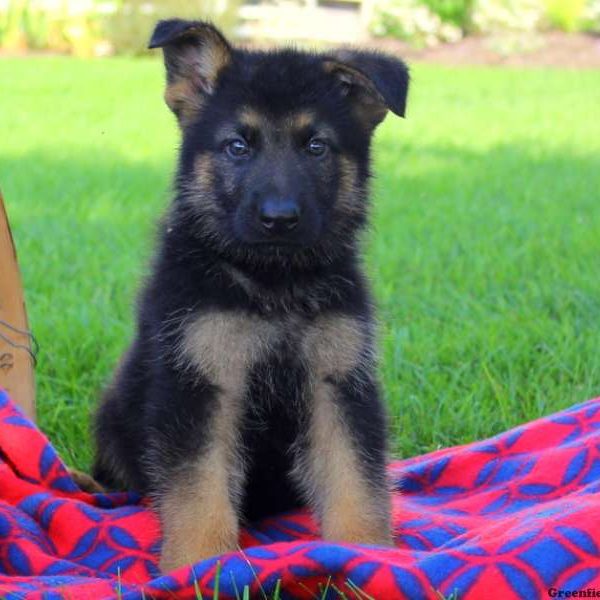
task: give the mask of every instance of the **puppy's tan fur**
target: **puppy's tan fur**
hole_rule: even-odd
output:
[[[376,494],[362,474],[358,452],[348,434],[343,415],[335,399],[335,388],[327,379],[344,377],[362,360],[373,360],[365,350],[370,333],[366,324],[347,316],[329,316],[305,323],[269,320],[238,313],[213,312],[193,318],[187,323],[180,358],[181,363],[206,375],[220,391],[207,451],[176,478],[169,493],[162,498],[160,506],[165,538],[161,567],[166,570],[178,565],[235,549],[238,541],[237,510],[243,478],[243,457],[240,453],[238,433],[247,376],[251,367],[268,354],[282,339],[297,336],[299,351],[312,376],[308,404],[312,409],[309,426],[307,451],[298,458],[298,466],[293,475],[304,490],[309,502],[320,517],[323,535],[327,539],[390,545],[390,517],[387,496]]]

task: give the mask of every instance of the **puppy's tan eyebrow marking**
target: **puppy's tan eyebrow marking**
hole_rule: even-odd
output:
[[[260,130],[264,127],[265,122],[265,118],[256,111],[250,108],[244,108],[237,112],[232,120],[216,130],[215,135],[215,139],[220,141],[237,137],[241,135],[244,136]]]
[[[327,140],[334,144],[338,144],[338,137],[334,129],[321,122],[313,112],[307,110],[303,110],[288,116],[285,121],[285,127],[289,133],[295,137],[311,138],[315,137]]]
[[[259,113],[253,109],[249,108],[244,108],[237,114],[239,122],[244,126],[254,129],[260,129],[264,122],[264,116]]]
[[[305,110],[293,114],[288,117],[288,127],[292,130],[296,131],[300,131],[311,128],[315,126],[315,115],[310,111]]]

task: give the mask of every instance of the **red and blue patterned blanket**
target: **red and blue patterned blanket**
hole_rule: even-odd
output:
[[[319,589],[329,589],[328,598],[347,598],[406,599],[457,597],[461,600],[564,597],[566,591],[580,591],[587,597],[600,597],[600,398],[474,444],[441,450],[421,457],[393,463],[389,469],[395,483],[394,518],[397,548],[391,549],[320,542],[314,522],[305,512],[281,515],[244,532],[240,550],[161,576],[156,567],[160,541],[158,521],[144,500],[130,493],[92,495],[79,491],[46,438],[0,390],[0,597],[7,600],[38,597],[46,599],[155,598],[212,598],[216,584],[221,598],[241,598],[246,585],[252,598],[269,597],[279,585],[282,599],[320,597]]]

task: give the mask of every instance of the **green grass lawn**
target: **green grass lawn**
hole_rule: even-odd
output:
[[[507,70],[486,68],[453,69],[418,65],[413,68],[413,84],[407,121],[389,117],[377,135],[374,227],[366,242],[368,265],[381,311],[382,380],[394,423],[394,449],[401,457],[480,438],[600,394],[600,73],[596,71]],[[37,372],[39,423],[69,463],[85,468],[92,458],[87,425],[99,392],[132,332],[134,294],[145,272],[155,222],[168,201],[177,144],[176,125],[162,102],[162,66],[158,61],[121,59],[90,61],[59,58],[0,59],[0,182],[14,229],[26,287],[31,323],[41,347]]]

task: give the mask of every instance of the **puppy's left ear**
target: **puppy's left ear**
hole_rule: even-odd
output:
[[[380,123],[386,115],[388,109],[401,117],[405,116],[409,82],[409,70],[404,62],[394,57],[384,54],[350,50],[340,50],[331,57],[326,59],[324,65],[326,71],[335,75],[342,86],[343,91],[354,104],[360,115],[373,127]]]
[[[219,30],[209,23],[198,21],[187,21],[179,19],[158,21],[149,44],[150,49],[161,47],[163,49],[167,80],[165,95],[165,101],[178,118],[182,125],[192,120],[199,112],[207,96],[213,93],[219,76],[222,70],[232,62],[232,48]]]

